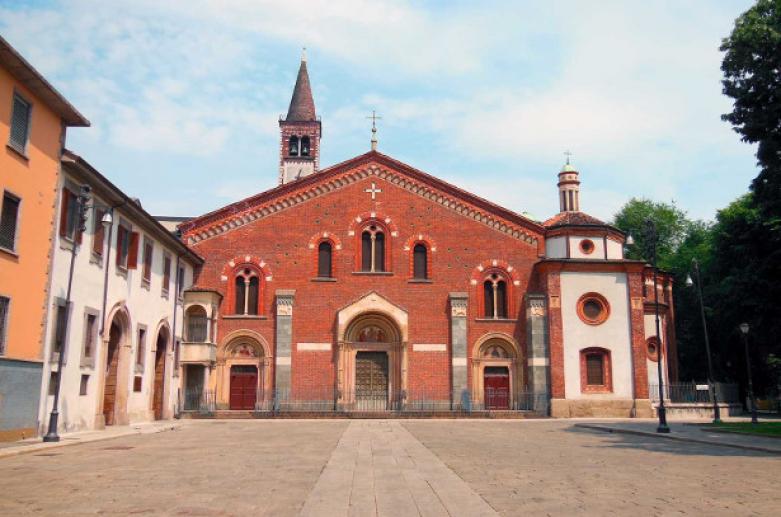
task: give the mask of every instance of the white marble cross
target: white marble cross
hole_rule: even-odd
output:
[[[377,193],[381,193],[382,191],[381,189],[377,188],[374,182],[372,182],[371,187],[370,189],[365,189],[366,194],[367,193],[371,193],[371,197],[373,201],[374,200],[376,199],[376,195]]]

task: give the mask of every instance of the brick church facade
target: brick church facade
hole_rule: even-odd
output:
[[[292,407],[344,411],[402,410],[532,410],[555,416],[650,416],[649,387],[655,384],[657,363],[661,359],[666,377],[676,377],[671,280],[660,275],[661,345],[655,336],[652,270],[643,262],[624,259],[625,234],[579,210],[579,173],[568,162],[558,175],[561,212],[544,223],[524,217],[378,152],[374,141],[369,152],[324,169],[319,168],[321,121],[317,118],[305,63],[303,59],[288,113],[281,123],[279,186],[180,224],[183,241],[205,261],[184,297],[186,330],[180,351],[186,410],[206,401],[215,409],[268,411]]]

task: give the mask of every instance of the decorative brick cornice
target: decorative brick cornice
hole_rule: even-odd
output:
[[[341,189],[370,177],[378,178],[466,217],[479,222],[499,232],[536,247],[544,231],[543,226],[438,179],[376,152],[371,152],[297,181],[291,182],[189,221],[180,226],[187,244],[192,245],[293,207],[310,200]]]

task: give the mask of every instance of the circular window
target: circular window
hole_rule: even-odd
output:
[[[580,297],[577,306],[577,312],[582,321],[590,325],[598,325],[604,322],[608,318],[610,310],[609,305],[605,297],[597,293],[587,293]]]
[[[647,339],[646,343],[647,345],[647,355],[648,359],[655,362],[659,360],[659,344],[658,340],[655,336]]]
[[[583,254],[589,255],[594,252],[595,246],[593,242],[589,239],[582,239],[579,244],[580,249]]]

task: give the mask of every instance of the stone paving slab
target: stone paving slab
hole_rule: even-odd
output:
[[[304,504],[302,515],[308,517],[326,517],[347,515],[364,516],[496,516],[496,512],[460,478],[408,432],[398,421],[352,421],[340,440],[319,480]]]
[[[576,427],[574,421],[548,420],[517,422],[502,421],[490,422],[470,421],[454,422],[449,425],[428,421],[404,422],[404,427],[477,492],[501,515],[706,515],[710,516],[759,515],[778,515],[778,480],[781,475],[781,458],[764,453],[705,444],[663,440],[645,436],[603,433]]]
[[[182,427],[180,423],[172,421],[161,421],[157,422],[142,423],[123,426],[110,426],[103,430],[86,431],[67,433],[63,433],[58,442],[43,442],[41,437],[31,438],[18,441],[0,443],[0,458],[43,451],[60,447],[107,440],[140,434],[151,434],[174,430]]]
[[[728,447],[761,452],[772,454],[781,455],[781,441],[775,438],[734,433],[712,432],[702,426],[682,423],[669,423],[670,433],[656,433],[658,422],[654,420],[639,422],[628,421],[607,423],[575,423],[576,427],[611,433],[620,433],[641,435],[661,439],[674,440],[686,442],[706,444],[723,447]]]

